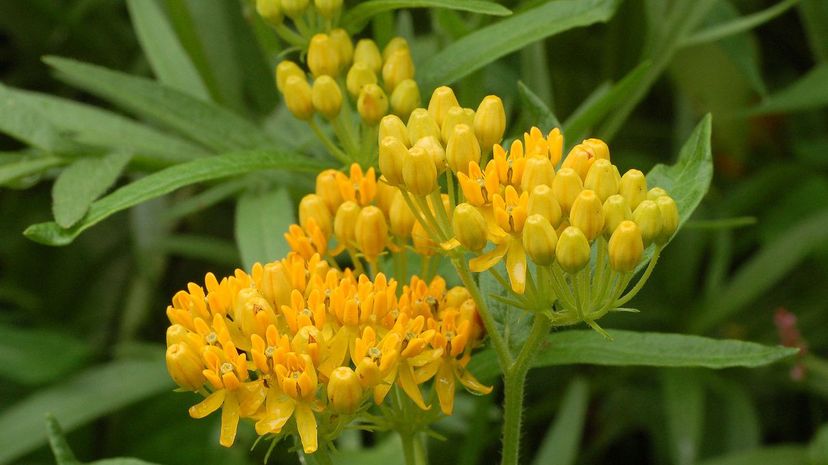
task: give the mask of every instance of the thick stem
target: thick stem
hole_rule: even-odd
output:
[[[399,432],[403,448],[403,452],[406,465],[425,465],[428,463],[426,454],[422,442],[416,433],[407,433]]]

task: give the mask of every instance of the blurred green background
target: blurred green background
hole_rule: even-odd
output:
[[[697,334],[808,348],[798,358],[765,368],[710,371],[573,366],[535,369],[529,378],[524,463],[545,464],[645,463],[650,464],[828,464],[828,385],[828,197],[828,1],[711,0],[701,17],[678,18],[677,10],[697,11],[694,0],[623,0],[609,21],[566,31],[525,46],[454,84],[462,104],[470,105],[491,92],[504,97],[513,134],[541,120],[520,98],[519,79],[563,121],[642,63],[649,63],[606,115],[592,125],[593,133],[610,140],[613,161],[622,169],[669,163],[702,115],[713,114],[714,184],[698,211],[665,252],[647,288],[632,302],[641,314],[608,316],[603,327]],[[21,235],[26,226],[52,219],[52,187],[63,161],[13,176],[18,163],[56,156],[3,129],[0,144],[0,463],[40,464],[55,463],[45,443],[44,407],[56,414],[81,461],[128,455],[165,465],[261,463],[265,447],[247,452],[255,437],[251,427],[242,428],[234,449],[218,446],[218,417],[195,421],[186,415],[194,397],[173,392],[162,362],[166,304],[175,291],[213,271],[219,276],[242,264],[245,236],[235,198],[260,194],[273,185],[286,186],[294,198],[310,189],[312,176],[261,175],[184,189],[139,205],[90,229],[69,246],[57,248],[37,244]],[[50,94],[113,110],[112,102],[59,81],[41,58],[53,54],[151,78],[152,69],[136,37],[126,4],[117,0],[0,0],[0,81],[4,86]],[[244,0],[167,0],[159,1],[216,102],[278,136],[291,133],[289,150],[322,154],[307,128],[292,122],[281,105],[270,74],[281,49]],[[436,426],[445,439],[430,441],[431,463],[487,464],[499,451],[499,387],[492,396],[458,398],[457,414]],[[443,9],[416,9],[381,15],[361,33],[385,41],[395,33],[409,38],[417,65],[451,42],[503,19]],[[383,448],[358,459],[360,463],[402,463],[393,444],[382,436],[346,440],[341,448],[379,443]],[[120,185],[161,167],[133,159]],[[293,215],[280,204],[260,213],[280,216],[264,226],[284,228]],[[546,2],[501,2],[517,14]],[[278,449],[272,463],[295,463],[285,444]],[[735,33],[710,40],[704,33],[736,24]],[[0,113],[16,111],[4,89]],[[552,450],[572,450],[571,456],[546,456]]]

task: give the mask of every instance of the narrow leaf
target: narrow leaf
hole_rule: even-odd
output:
[[[575,464],[580,446],[588,404],[589,387],[586,381],[581,378],[575,378],[569,385],[563,399],[561,407],[555,418],[555,422],[551,425],[542,442],[540,448],[533,462],[534,465],[571,465]]]
[[[716,41],[726,37],[750,30],[777,17],[798,3],[800,0],[784,0],[764,10],[751,14],[742,16],[737,19],[705,29],[694,34],[682,41],[681,46],[686,47]]]
[[[691,465],[696,462],[704,420],[704,392],[697,373],[691,370],[663,370],[662,375],[662,390],[668,438],[668,445],[672,459],[673,465]]]
[[[261,195],[255,194],[247,194],[241,197],[237,203],[235,221],[235,231],[236,239],[245,268],[250,270],[255,262],[266,263],[279,259],[286,255],[289,249],[283,235],[294,221],[293,208],[290,198],[284,189],[279,189]]]
[[[497,16],[506,16],[511,14],[510,10],[505,7],[494,2],[475,0],[371,0],[358,3],[355,7],[348,9],[342,19],[342,26],[353,33],[357,32],[362,29],[371,17],[383,12],[404,8],[443,8]]]
[[[551,334],[533,362],[533,366],[545,366],[579,364],[618,366],[700,367],[716,369],[735,367],[756,367],[768,364],[796,354],[799,350],[778,346],[767,346],[751,342],[722,339],[723,340],[688,335],[610,330],[611,341],[591,330],[569,330]],[[500,373],[493,351],[489,350],[476,354],[469,368],[476,376],[489,380]]]
[[[122,360],[91,368],[52,387],[39,390],[22,400],[8,406],[0,414],[0,431],[4,432],[0,437],[0,464],[6,464],[44,444],[48,440],[42,420],[47,413],[53,414],[66,429],[71,430],[137,401],[174,388],[166,371],[163,360]]]
[[[88,359],[90,352],[89,347],[81,341],[64,333],[40,329],[29,329],[4,325],[0,325],[0,377],[26,385],[36,385],[55,380],[77,368]]]
[[[207,89],[198,72],[178,39],[167,18],[158,4],[155,0],[127,0],[127,5],[135,32],[143,50],[153,70],[159,81],[173,88],[203,100],[209,100],[209,95]]]
[[[63,170],[54,183],[52,191],[53,204],[52,209],[56,223],[64,228],[69,228],[79,221],[87,212],[91,203],[108,190],[116,181],[131,158],[131,153],[114,153],[101,158],[90,158],[78,160]]]
[[[0,131],[18,140],[46,151],[59,153],[77,151],[82,147],[67,138],[38,112],[6,86],[0,83]]]
[[[75,457],[64,436],[64,434],[58,422],[52,414],[46,414],[46,426],[49,443],[57,465],[80,465],[80,463]]]
[[[197,183],[264,170],[276,170],[301,171],[314,173],[323,170],[327,165],[299,155],[278,152],[256,151],[246,151],[204,158],[170,167],[147,176],[120,188],[92,204],[86,217],[71,228],[66,229],[53,222],[35,224],[25,230],[24,234],[32,240],[48,245],[65,245],[70,243],[84,231],[115,213],[126,209],[145,201],[164,195],[181,187]]]
[[[779,445],[761,448],[745,452],[741,452],[700,462],[699,465],[755,465],[759,464],[764,465],[807,465],[811,462],[808,461],[806,449],[799,445]]]
[[[25,158],[15,162],[6,164],[0,165],[0,186],[16,180],[43,172],[51,168],[64,164],[66,161],[60,158],[49,156]]]
[[[538,126],[545,134],[553,128],[561,128],[561,124],[552,111],[543,100],[523,83],[518,81],[518,89],[524,109],[528,112],[531,124]]]
[[[47,57],[43,60],[58,71],[58,77],[69,83],[123,107],[129,111],[163,124],[214,151],[227,151],[245,148],[260,148],[274,145],[260,129],[248,121],[233,113],[218,106],[202,101],[176,90],[148,79],[129,75],[98,66],[58,57]]]
[[[799,16],[805,27],[804,27],[812,53],[817,62],[828,62],[828,3],[823,0],[801,0],[799,7]]]
[[[822,107],[828,104],[828,64],[823,64],[814,68],[788,87],[769,96],[757,106],[747,111],[748,116],[762,115],[772,113],[782,113],[803,111]]]
[[[502,302],[510,297],[507,291],[489,271],[479,275],[479,282],[480,290],[495,321],[497,330],[502,335],[512,353],[518,352],[527,338],[531,328],[531,315],[527,312]],[[494,268],[502,276],[506,276],[505,265],[501,263]]]
[[[448,85],[468,75],[494,61],[531,43],[570,29],[606,21],[613,15],[618,2],[614,0],[562,0],[547,3],[478,30],[449,45],[440,52],[430,57],[418,70],[418,81],[423,89],[428,90],[440,85]]]

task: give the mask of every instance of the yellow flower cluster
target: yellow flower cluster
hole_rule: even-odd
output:
[[[380,405],[396,383],[421,409],[429,409],[418,386],[432,379],[442,412],[451,415],[456,381],[476,393],[487,393],[492,389],[479,383],[465,368],[483,333],[476,307],[465,287],[448,288],[440,277],[428,283],[415,276],[400,290],[397,282],[378,273],[373,279],[331,266],[316,253],[306,257],[294,251],[284,259],[264,265],[255,264],[250,275],[240,270],[220,281],[211,273],[206,275],[204,287],[192,283],[174,296],[166,312],[171,324],[167,331],[167,365],[170,375],[182,389],[201,393],[206,399],[190,408],[190,416],[200,419],[221,408],[221,445],[232,446],[240,417],[253,420],[258,435],[298,434],[306,453],[317,451],[319,438],[330,441],[373,402]]]

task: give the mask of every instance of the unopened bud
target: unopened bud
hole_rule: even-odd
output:
[[[388,226],[384,215],[378,207],[372,206],[366,206],[360,213],[357,219],[355,227],[355,238],[360,250],[369,262],[376,261],[380,253],[382,253],[386,246],[388,234]]]
[[[262,295],[270,302],[274,302],[277,308],[281,305],[289,303],[290,293],[293,287],[290,283],[287,273],[283,264],[279,260],[265,265],[261,281],[257,286]]]
[[[539,214],[529,215],[525,223],[522,235],[523,246],[527,254],[533,262],[541,266],[551,265],[555,259],[555,251],[557,243],[557,235],[554,229],[548,220]]]
[[[397,115],[389,114],[382,118],[379,124],[378,133],[378,141],[382,141],[385,137],[394,137],[398,139],[407,147],[410,145],[408,134],[408,130],[404,122]]]
[[[415,70],[413,60],[407,46],[394,51],[385,61],[382,70],[382,75],[385,88],[388,92],[392,92],[400,83],[408,79],[413,79]]]
[[[663,225],[663,221],[660,209],[654,201],[649,200],[645,200],[638,205],[633,212],[633,220],[639,227],[645,245],[648,245],[656,240],[660,236]]]
[[[412,243],[416,252],[421,255],[426,256],[434,255],[438,247],[437,244],[432,241],[427,231],[420,221],[416,221],[412,229],[411,235]]]
[[[553,128],[548,135],[547,140],[551,162],[555,165],[559,163],[562,157],[563,149],[563,136],[559,128]]]
[[[419,139],[414,146],[422,148],[429,154],[433,162],[438,175],[442,174],[445,170],[447,165],[446,160],[446,154],[444,148],[436,138],[431,136],[430,136]]]
[[[446,111],[441,124],[441,133],[442,141],[446,144],[453,133],[454,127],[459,124],[465,124],[471,127],[474,127],[474,123],[475,111],[469,108],[462,108],[458,106],[453,106]]]
[[[340,88],[334,79],[329,76],[325,75],[315,79],[312,89],[312,102],[315,109],[326,118],[330,120],[338,116],[341,108],[343,98]]]
[[[604,225],[604,231],[605,237],[609,238],[621,222],[627,220],[632,220],[632,213],[627,201],[623,196],[616,194],[606,199],[603,205]]]
[[[353,98],[357,98],[365,85],[377,83],[377,76],[365,63],[359,62],[355,62],[348,71],[346,78],[346,88]]]
[[[199,354],[187,344],[181,342],[168,346],[166,353],[166,363],[167,369],[171,377],[177,385],[184,389],[195,391],[199,390],[206,381],[202,373],[205,367],[203,362]]]
[[[501,99],[494,95],[489,95],[482,100],[475,114],[474,121],[474,129],[481,146],[486,153],[490,152],[494,144],[500,143],[505,132],[506,118],[504,107]]]
[[[337,171],[332,169],[328,169],[323,171],[317,176],[315,184],[315,192],[322,198],[331,214],[335,214],[337,209],[342,202],[343,201],[337,179]]]
[[[619,192],[627,201],[631,209],[635,210],[642,201],[646,199],[647,191],[647,183],[644,175],[640,170],[631,169],[621,177],[619,185]]]
[[[650,200],[655,201],[659,198],[663,196],[668,196],[668,194],[663,188],[657,187],[652,187],[647,193],[647,197],[646,195],[647,200]]]
[[[633,272],[643,256],[644,245],[641,232],[638,226],[633,221],[625,220],[620,223],[613,233],[609,241],[608,249],[610,265],[612,269],[618,272]]]
[[[471,162],[480,163],[481,155],[481,148],[472,128],[465,124],[459,124],[454,127],[453,133],[448,140],[446,148],[446,158],[449,166],[453,172],[462,172],[468,175],[469,163]]]
[[[280,0],[282,8],[285,14],[286,15],[295,20],[304,14],[309,5],[309,0]]]
[[[599,159],[594,162],[587,175],[584,185],[585,188],[595,191],[599,198],[604,201],[611,196],[618,193],[618,186],[619,182],[616,176],[616,169],[609,160],[603,159]]]
[[[314,4],[317,10],[324,18],[328,19],[332,19],[342,8],[343,0],[314,0]]]
[[[276,68],[276,79],[277,89],[282,93],[284,93],[285,86],[288,78],[292,76],[296,76],[304,80],[306,79],[305,73],[296,63],[286,60],[279,63]]]
[[[437,170],[431,157],[423,148],[415,146],[408,151],[403,163],[403,178],[407,189],[416,195],[425,196],[429,194],[435,190],[437,186]]]
[[[353,57],[354,63],[362,63],[375,73],[379,73],[382,67],[383,60],[376,43],[370,39],[362,39],[357,42]]]
[[[308,120],[314,115],[314,109],[312,101],[312,91],[310,86],[304,77],[291,76],[286,79],[284,90],[284,97],[286,106],[297,119],[304,120]]]
[[[562,168],[556,175],[553,181],[552,186],[553,192],[563,212],[568,214],[575,200],[583,189],[582,180],[575,170],[570,168]]]
[[[313,36],[310,41],[307,56],[307,64],[312,74],[316,79],[320,76],[325,75],[336,77],[338,74],[340,66],[339,59],[339,55],[336,46],[327,34],[320,33]]]
[[[411,236],[412,229],[416,220],[404,198],[402,192],[397,189],[392,201],[391,208],[389,213],[390,227],[391,232],[396,236],[402,238],[407,238]]]
[[[416,108],[410,115],[407,125],[410,143],[414,144],[422,138],[430,136],[440,141],[440,130],[436,122],[431,116],[426,109],[420,108]]]
[[[452,220],[452,226],[454,235],[460,244],[471,251],[478,252],[486,246],[487,240],[487,224],[484,217],[477,208],[467,203],[461,203],[455,208]]]
[[[591,251],[588,240],[582,231],[578,227],[570,226],[563,230],[558,239],[556,249],[556,257],[558,262],[563,270],[571,274],[575,274],[586,266],[589,261]]]
[[[531,192],[529,197],[527,210],[529,215],[539,214],[548,220],[552,226],[556,226],[560,223],[562,214],[560,205],[554,195],[551,187],[542,184],[535,187]]]
[[[659,244],[666,244],[677,230],[680,219],[677,206],[674,200],[666,194],[657,198],[656,203],[661,213],[662,223],[662,229],[660,234],[656,241]]]
[[[277,26],[281,24],[283,20],[283,15],[279,0],[256,0],[256,11],[265,21],[274,26]]]
[[[600,139],[594,138],[583,140],[582,144],[590,148],[596,160],[602,159],[610,161],[610,154],[608,145],[604,141]]]
[[[343,28],[338,28],[333,30],[328,34],[333,43],[338,55],[338,60],[340,69],[345,69],[352,63],[354,51],[353,43],[349,34]]]
[[[358,112],[364,123],[370,126],[377,125],[380,120],[387,114],[389,105],[387,96],[379,86],[375,84],[368,84],[363,87],[358,99],[357,106]]]
[[[437,123],[438,125],[442,127],[444,119],[449,109],[460,106],[453,90],[447,86],[440,86],[434,90],[428,105],[428,112]]]
[[[604,219],[601,199],[591,190],[583,190],[576,199],[572,207],[570,214],[570,221],[573,226],[577,227],[582,231],[590,242],[600,235],[604,227]]]
[[[379,167],[381,172],[390,184],[396,186],[402,184],[403,180],[402,175],[402,171],[403,161],[409,151],[402,142],[397,138],[392,136],[388,136],[381,141],[379,147]]]
[[[302,227],[307,229],[309,225],[310,220],[313,219],[326,237],[330,235],[332,231],[333,223],[329,209],[322,197],[316,194],[307,194],[301,200],[298,208],[299,216],[299,222]]]
[[[180,324],[173,324],[167,328],[166,335],[166,342],[167,346],[171,346],[177,343],[186,343],[191,333],[187,328]]]
[[[406,79],[398,84],[391,95],[390,102],[392,112],[402,118],[407,119],[413,110],[420,106],[420,97],[419,88],[416,82],[412,79]]]
[[[395,52],[402,49],[408,49],[409,47],[408,42],[403,38],[398,36],[393,38],[392,38],[382,51],[382,57],[383,61],[387,61],[391,56]]]
[[[339,206],[334,219],[334,232],[338,241],[348,246],[352,246],[356,242],[355,233],[355,226],[361,210],[360,206],[356,202],[350,201],[346,201]]]
[[[356,412],[362,403],[363,395],[363,388],[355,372],[350,367],[342,366],[332,370],[327,387],[327,395],[329,403],[334,412],[342,414],[352,414]]]
[[[591,148],[582,144],[579,144],[572,148],[572,150],[567,155],[562,165],[563,168],[571,168],[576,171],[582,180],[585,180],[587,173],[596,159]]]
[[[537,186],[543,185],[552,186],[555,175],[554,167],[551,161],[545,157],[531,157],[525,160],[525,164],[521,178],[521,187],[523,191],[531,191]]]

